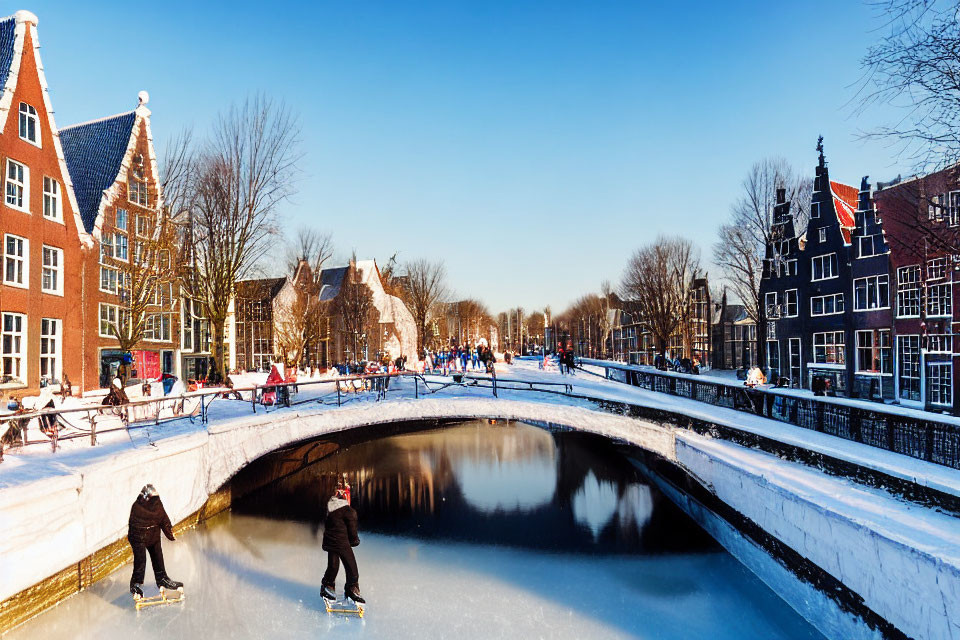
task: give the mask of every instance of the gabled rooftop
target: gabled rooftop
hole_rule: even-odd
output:
[[[836,212],[845,244],[849,245],[851,242],[851,231],[855,226],[855,213],[858,208],[858,204],[859,190],[854,187],[830,180],[831,194],[833,198]]]
[[[84,227],[87,232],[93,232],[103,194],[116,180],[126,154],[136,120],[136,110],[60,129],[60,138]]]

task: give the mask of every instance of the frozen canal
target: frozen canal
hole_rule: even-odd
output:
[[[286,638],[326,636],[352,638],[677,638],[821,638],[806,622],[639,477],[622,453],[598,438],[571,433],[551,433],[523,424],[493,425],[477,422],[440,430],[406,434],[350,446],[291,475],[164,548],[169,574],[186,583],[186,602],[135,612],[128,591],[129,565],[11,633],[8,638]],[[319,581],[327,561],[320,548],[323,508],[335,472],[346,472],[353,483],[353,502],[360,516],[361,545],[357,549],[361,589],[369,605],[364,619],[328,616],[319,595]],[[262,464],[290,463],[303,449],[278,454]],[[148,568],[148,595],[155,591]]]

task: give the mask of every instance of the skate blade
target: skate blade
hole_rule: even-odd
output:
[[[340,601],[331,601],[324,598],[327,613],[334,613],[348,615],[355,615],[361,618],[364,616],[364,605],[359,604],[355,605]]]
[[[138,612],[141,608],[158,605],[171,604],[181,602],[186,598],[181,587],[175,591],[171,592],[162,589],[159,595],[155,596],[134,598],[135,607]]]

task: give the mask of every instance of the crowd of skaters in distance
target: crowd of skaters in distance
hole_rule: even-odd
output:
[[[496,359],[491,348],[486,343],[482,342],[476,345],[467,344],[444,347],[435,351],[427,348],[423,353],[424,373],[440,373],[446,376],[451,372],[481,371],[481,366],[484,373],[493,373]]]

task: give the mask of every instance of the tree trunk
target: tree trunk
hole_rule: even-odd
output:
[[[212,334],[212,346],[211,350],[213,363],[212,361],[209,375],[211,380],[215,384],[219,384],[226,380],[228,369],[225,354],[225,318],[210,318]]]

